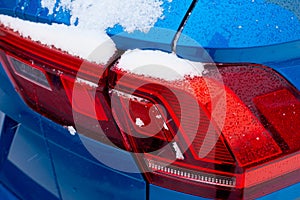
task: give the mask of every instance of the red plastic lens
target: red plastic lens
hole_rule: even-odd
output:
[[[14,85],[26,103],[33,109],[43,115],[65,126],[75,126],[80,129],[80,133],[97,140],[111,144],[111,142],[124,149],[124,143],[120,134],[112,118],[110,109],[108,96],[104,91],[105,82],[107,73],[104,66],[99,65],[85,61],[62,52],[54,48],[50,48],[22,37],[19,34],[0,26],[1,35],[0,38],[0,59]],[[105,136],[106,132],[100,131],[101,130],[111,130]],[[80,76],[77,74],[80,70]],[[101,78],[98,74],[102,74]],[[74,98],[74,90],[76,91]]]
[[[274,182],[279,177],[285,180],[284,188],[289,180],[291,185],[294,180],[284,177],[289,177],[289,173],[300,169],[298,165],[292,165],[291,162],[297,162],[300,145],[294,141],[299,141],[298,118],[292,119],[298,114],[299,94],[284,79],[275,72],[263,66],[247,64],[243,65],[222,65],[218,66],[225,87],[226,99],[225,120],[222,127],[220,122],[225,110],[215,110],[216,114],[212,115],[212,97],[209,93],[207,83],[209,82],[217,88],[220,83],[214,78],[215,68],[211,68],[210,64],[206,66],[206,75],[202,77],[188,78],[180,83],[173,82],[167,82],[160,80],[128,73],[119,69],[117,65],[113,69],[114,77],[111,82],[111,87],[125,94],[133,92],[133,94],[160,105],[168,112],[163,120],[174,122],[168,124],[169,137],[161,138],[150,137],[143,140],[150,144],[160,144],[158,147],[164,150],[163,154],[157,147],[153,153],[144,149],[144,154],[137,157],[150,183],[185,192],[211,198],[225,198],[229,196],[236,198],[255,198],[265,193],[272,192]],[[115,111],[118,125],[135,133],[129,135],[125,132],[135,151],[141,152],[140,144],[144,141],[131,136],[144,134],[138,129],[134,128],[134,124],[128,125],[127,119],[132,115],[128,113],[119,116],[117,110],[123,109],[111,107]],[[197,101],[201,117],[199,121],[193,121],[193,115],[197,109],[191,106],[187,97],[184,108],[191,116],[181,114],[179,104],[168,90],[179,90],[183,96],[189,97]],[[197,133],[194,139],[188,126],[183,126],[179,122],[197,126]],[[204,156],[202,151],[208,147],[210,151]],[[149,112],[140,112],[145,117],[149,116]],[[193,88],[192,93],[184,88]],[[144,85],[136,89],[135,85]],[[177,148],[173,147],[175,141]],[[295,132],[291,138],[291,132]],[[178,150],[182,156],[178,156]],[[287,128],[288,124],[293,124]],[[183,121],[178,120],[180,117]],[[188,141],[192,138],[192,142]]]
[[[260,111],[267,121],[272,127],[276,136],[281,138],[282,142],[286,143],[286,147],[291,151],[299,150],[300,146],[299,144],[300,134],[300,102],[298,98],[287,89],[278,90],[255,98],[254,102],[259,111]]]
[[[77,80],[69,78],[66,76],[61,76],[61,80],[63,84],[65,90],[72,105],[73,110],[77,112],[98,120],[102,120],[107,121],[108,119],[106,115],[103,107],[98,95],[96,95],[96,89],[98,85],[88,81],[80,79],[77,78]],[[73,90],[76,89],[76,97],[73,96]],[[76,81],[76,85],[74,89],[74,84]]]

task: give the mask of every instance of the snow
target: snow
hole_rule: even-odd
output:
[[[75,135],[76,133],[76,131],[74,127],[72,126],[66,126],[67,129],[71,135]]]
[[[172,145],[176,154],[176,159],[183,160],[184,160],[184,158],[183,154],[180,149],[177,143],[175,142],[173,142]]]
[[[202,72],[204,71],[204,67],[202,63],[195,63],[178,57],[174,54],[160,51],[156,50],[144,50],[137,49],[133,50],[129,50],[124,53],[121,58],[118,64],[118,68],[124,71],[131,72],[138,75],[143,75],[149,77],[161,79],[169,81],[184,80],[187,76],[192,77],[198,76],[202,76]]]
[[[100,31],[84,29],[74,26],[68,26],[61,24],[53,24],[51,25],[39,23],[35,23],[4,15],[0,15],[0,23],[12,29],[16,32],[18,32],[21,36],[29,38],[34,41],[39,42],[50,47],[54,46],[56,48],[65,51],[74,56],[77,56],[84,59],[101,64],[106,64],[116,50],[115,44],[104,31]],[[93,51],[101,45],[101,53],[97,53],[97,56],[91,56]]]
[[[109,27],[113,27],[117,24],[121,25],[125,31],[130,32],[137,30],[144,32],[148,32],[150,28],[154,26],[158,19],[163,18],[163,7],[162,9],[163,1],[161,0],[102,0],[72,0],[74,1],[66,0],[61,0],[59,4],[57,5],[56,10],[62,9],[71,13],[71,24],[76,25],[83,28],[99,30],[104,30]],[[53,2],[56,2],[56,0],[42,0],[42,6],[48,8],[50,12],[47,14],[51,15],[53,13],[50,10],[53,10]]]
[[[4,15],[0,15],[0,23],[18,32],[21,36],[29,38],[34,41],[39,42],[51,48],[54,47],[75,56],[94,62],[101,64],[106,64],[116,51],[116,47],[114,43],[105,32],[106,28],[114,26],[116,24],[120,24],[129,32],[136,30],[145,31],[149,30],[162,15],[163,11],[162,5],[164,1],[158,0],[129,0],[125,1],[121,0],[72,0],[60,0],[57,4],[53,4],[54,0],[41,0],[42,6],[47,7],[49,11],[62,9],[70,11],[74,22],[78,20],[78,26],[68,26],[61,24],[54,24],[50,25],[41,23],[35,23]],[[151,50],[128,50],[121,58],[118,67],[126,71],[141,75],[162,79],[169,81],[182,80],[188,76],[192,77],[197,76],[201,76],[203,71],[203,66],[200,62],[196,64],[187,60],[182,59],[173,54]],[[97,48],[97,54],[93,53]]]
[[[76,83],[83,84],[90,86],[92,88],[97,88],[98,86],[98,84],[96,84],[90,81],[82,79],[78,77],[76,79]]]
[[[135,124],[139,127],[141,127],[145,125],[143,121],[139,118],[136,118],[136,120]]]
[[[143,98],[130,94],[119,91],[119,90],[112,89],[110,90],[109,91],[110,94],[114,94],[118,96],[120,96],[124,98],[130,99],[131,100],[140,102],[144,103],[148,103],[149,101]]]
[[[165,130],[169,130],[169,129],[166,123],[164,122],[163,126]]]
[[[49,12],[48,14],[50,15],[53,14],[53,10],[55,6],[56,2],[56,0],[41,0],[41,6],[44,8],[48,8]]]

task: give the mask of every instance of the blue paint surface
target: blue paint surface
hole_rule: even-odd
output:
[[[149,200],[158,200],[162,199],[169,200],[173,200],[177,199],[184,200],[209,200],[209,199],[186,194],[172,190],[160,187],[150,184],[149,187]]]
[[[11,162],[21,172],[30,179],[31,179],[39,185],[44,188],[50,193],[57,198],[59,197],[58,191],[56,185],[50,158],[48,152],[47,146],[44,138],[38,135],[29,129],[20,124],[16,130],[13,142],[12,142],[8,156],[8,162]]]
[[[19,200],[19,198],[18,198],[10,191],[1,184],[0,185],[0,199],[7,200]]]
[[[278,191],[260,198],[257,199],[259,200],[276,200],[289,199],[298,200],[300,197],[300,183],[299,183],[297,184],[296,184]]]
[[[171,200],[175,199],[186,200],[209,200],[208,198],[204,198],[191,195],[160,187],[153,185],[149,184],[149,200],[158,200],[162,199]],[[256,199],[258,200],[280,200],[284,199],[295,200],[300,198],[300,183],[293,185],[283,189],[277,191],[259,198]]]
[[[27,107],[14,89],[3,69],[2,65],[0,65],[0,109],[1,113],[0,126],[0,179],[4,185],[14,192],[18,196],[25,200],[44,199],[60,199],[60,195],[65,199],[78,199],[83,200],[89,197],[97,197],[107,199],[121,197],[125,197],[122,199],[146,199],[146,183],[142,175],[122,172],[110,168],[93,158],[81,143],[80,139],[71,135],[65,128],[43,117]],[[130,154],[124,151],[116,149],[95,141],[91,140],[90,145],[103,153],[105,152],[114,160],[123,160],[122,164],[127,165],[128,168],[135,168],[138,170],[137,164]],[[22,162],[24,159],[31,160],[32,157],[32,162],[29,166],[27,162]],[[22,146],[27,148],[19,154],[16,152],[21,151]],[[46,177],[40,174],[47,169]],[[58,193],[55,191],[58,187]],[[38,157],[33,157],[37,154]],[[22,155],[20,159],[17,158]]]
[[[143,179],[134,178],[122,172],[115,171],[114,169],[106,167],[99,163],[87,160],[87,158],[66,150],[62,147],[60,147],[53,143],[50,143],[50,147],[53,157],[54,164],[56,171],[58,183],[61,191],[62,199],[67,200],[101,199],[117,199],[132,200],[130,199],[146,200],[146,184]],[[113,151],[111,155],[113,159],[118,159],[113,155],[118,151]]]
[[[248,1],[242,0],[231,0],[227,1],[215,0],[203,0],[198,2],[189,19],[184,29],[183,34],[193,39],[203,47],[210,48],[230,48],[255,47],[276,44],[298,40],[300,39],[300,30],[299,11],[300,1],[259,0]],[[187,45],[187,41],[182,37],[179,42],[180,44]]]

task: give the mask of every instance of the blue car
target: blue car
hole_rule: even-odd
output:
[[[69,200],[104,199],[145,200],[168,199],[192,200],[217,199],[300,199],[300,1],[266,0],[201,0],[115,0],[111,1],[103,0],[0,0],[0,200]]]

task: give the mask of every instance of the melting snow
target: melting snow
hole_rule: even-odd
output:
[[[128,94],[114,89],[113,89],[108,92],[111,94],[116,94],[117,96],[121,96],[128,99],[132,99],[130,100],[146,103],[150,102],[149,101],[143,98],[135,96],[135,95]]]
[[[101,64],[106,64],[116,50],[115,44],[104,31],[100,31],[83,29],[73,26],[68,26],[60,24],[53,24],[51,25],[39,23],[35,23],[4,15],[0,15],[0,23],[1,23],[19,33],[21,36],[30,38],[34,41],[39,42],[50,47],[53,46],[74,56],[77,56],[84,59]],[[97,56],[91,57],[91,53],[101,45],[101,49],[105,49],[99,54],[98,52]]]
[[[173,142],[172,145],[176,154],[176,159],[183,160],[184,160],[184,157],[177,143],[175,142]]]
[[[84,84],[90,86],[92,88],[97,88],[98,86],[98,84],[96,84],[90,81],[82,79],[78,77],[76,79],[76,83]]]
[[[163,126],[165,130],[169,130],[169,129],[166,123],[164,122]]]
[[[50,15],[53,14],[53,10],[55,6],[56,2],[56,0],[41,0],[41,6],[44,8],[48,8],[49,12],[48,14]]]
[[[125,52],[122,56],[117,67],[123,70],[131,72],[135,74],[142,75],[150,77],[157,78],[169,81],[179,80],[183,80],[187,76],[193,77],[196,76],[201,76],[204,69],[203,63],[195,63],[178,57],[174,54],[167,53],[155,50],[142,50],[137,49],[133,50],[129,50]]]
[[[42,0],[42,6],[49,9],[49,15],[53,14],[53,9],[57,10],[61,9],[65,11],[69,11],[71,14],[71,24],[75,25],[76,24],[81,27],[90,29],[103,30],[109,27],[113,27],[117,24],[121,25],[128,32],[132,32],[138,30],[145,32],[149,31],[150,28],[154,26],[158,19],[163,17],[163,9],[162,7],[163,1],[161,0],[100,0],[61,0],[55,9],[53,6],[53,1],[55,4],[56,0]]]
[[[135,124],[139,127],[140,127],[144,126],[144,122],[139,118],[136,118],[136,120]]]
[[[71,135],[75,135],[76,133],[76,131],[74,127],[72,126],[68,126],[66,127]]]
[[[70,12],[71,16],[71,26],[56,24],[51,25],[26,21],[4,15],[0,15],[0,23],[1,23],[19,33],[24,37],[28,37],[35,41],[51,47],[53,46],[72,55],[98,63],[103,64],[107,63],[116,50],[115,45],[105,32],[106,28],[113,27],[118,24],[124,27],[125,31],[130,32],[137,30],[145,32],[149,31],[160,18],[163,18],[163,0],[157,0],[97,0],[41,0],[41,6],[49,10],[48,15],[56,14],[53,12],[61,10]],[[91,57],[91,53],[102,44],[101,55],[97,54],[95,57]],[[170,0],[169,3],[173,2]]]

